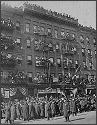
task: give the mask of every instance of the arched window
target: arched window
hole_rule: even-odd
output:
[[[89,43],[89,39],[90,38],[86,37],[86,41],[89,45],[90,41]]]

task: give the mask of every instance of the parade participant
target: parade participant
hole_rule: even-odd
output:
[[[24,121],[28,120],[29,122],[29,107],[26,101],[25,100],[23,107],[22,106],[23,110],[23,117]]]
[[[11,125],[11,114],[10,105],[7,103],[6,102],[5,109],[5,123],[9,124],[8,123],[8,120]]]
[[[70,103],[70,112],[74,117],[74,113],[76,115],[77,112],[76,109],[75,99],[73,98],[71,98]]]
[[[52,101],[51,104],[51,117],[53,118],[55,114],[55,108],[54,101]]]
[[[50,102],[48,100],[47,105],[47,109],[46,107],[47,113],[47,120],[51,119],[50,118],[51,109],[50,106]]]
[[[42,101],[40,104],[40,116],[43,120],[44,114],[44,109]]]
[[[29,104],[29,119],[32,120],[35,118],[35,108],[32,101],[30,101]]]
[[[70,107],[69,100],[67,99],[65,100],[64,101],[63,106],[64,116],[66,120],[66,122],[69,121],[70,111]]]
[[[17,117],[19,120],[21,116],[21,107],[19,101],[18,101],[16,105],[16,109]]]
[[[35,110],[36,118],[39,118],[39,111],[40,113],[39,109],[40,111],[39,107],[38,100],[35,105]]]
[[[14,101],[11,106],[11,122],[13,125],[14,121],[15,119],[16,121],[16,109]]]

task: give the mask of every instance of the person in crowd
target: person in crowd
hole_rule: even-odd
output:
[[[29,105],[29,118],[30,120],[34,120],[35,116],[35,108],[33,102],[34,101],[30,101],[28,105]]]
[[[20,120],[22,114],[21,113],[21,106],[19,100],[16,105],[16,108],[17,118]]]
[[[5,123],[9,124],[8,123],[8,121],[11,125],[11,115],[10,104],[8,103],[6,103],[5,108]]]
[[[76,115],[77,115],[77,110],[76,112],[77,107],[76,109],[75,99],[73,98],[71,98],[70,103],[70,112],[73,116]]]
[[[24,121],[28,120],[29,122],[29,107],[26,101],[25,100],[23,107],[22,106],[23,110],[23,117]]]
[[[13,125],[14,121],[15,119],[16,121],[16,109],[14,101],[11,106],[11,122]]]
[[[47,114],[47,120],[51,119],[50,118],[50,116],[51,110],[50,103],[51,102],[47,101],[47,108],[46,106]]]
[[[66,123],[68,121],[69,123],[70,110],[70,106],[68,98],[65,100],[64,101],[63,106],[64,116],[66,120]]]
[[[55,109],[54,100],[52,100],[51,105],[51,114],[52,120],[54,117],[55,113]]]

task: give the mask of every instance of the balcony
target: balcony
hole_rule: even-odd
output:
[[[14,23],[11,23],[13,22],[9,19],[7,20],[1,19],[1,30],[5,29],[4,30],[12,31],[16,28],[14,28]]]
[[[11,39],[13,38],[9,38],[1,35],[1,50],[9,50],[7,49],[13,50],[15,47],[15,42]]]
[[[16,61],[14,57],[8,58],[6,57],[8,56],[2,55],[1,56],[1,67],[7,67],[14,68],[16,64]]]
[[[20,71],[16,72],[12,72],[8,73],[8,77],[7,78],[1,77],[1,84],[5,84],[3,83],[7,84],[11,84],[10,83],[14,84],[23,83],[21,84],[27,83],[27,77],[25,73]]]
[[[47,66],[46,59],[47,58],[38,58],[40,59],[36,59],[36,67],[46,67]]]

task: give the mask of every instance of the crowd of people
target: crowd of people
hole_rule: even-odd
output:
[[[4,118],[6,123],[10,122],[9,123],[13,124],[16,119],[27,121],[32,120],[47,118],[47,120],[53,119],[56,116],[64,116],[66,121],[69,121],[69,116],[71,115],[76,116],[78,112],[79,113],[94,110],[96,109],[96,96],[90,96],[86,95],[85,97],[75,97],[77,98],[72,97],[66,98],[68,97],[59,97],[61,98],[52,97],[52,96],[48,98],[46,97],[41,98],[37,97],[30,97],[23,100],[18,100],[10,101],[6,103],[2,102],[1,105],[1,118]]]

